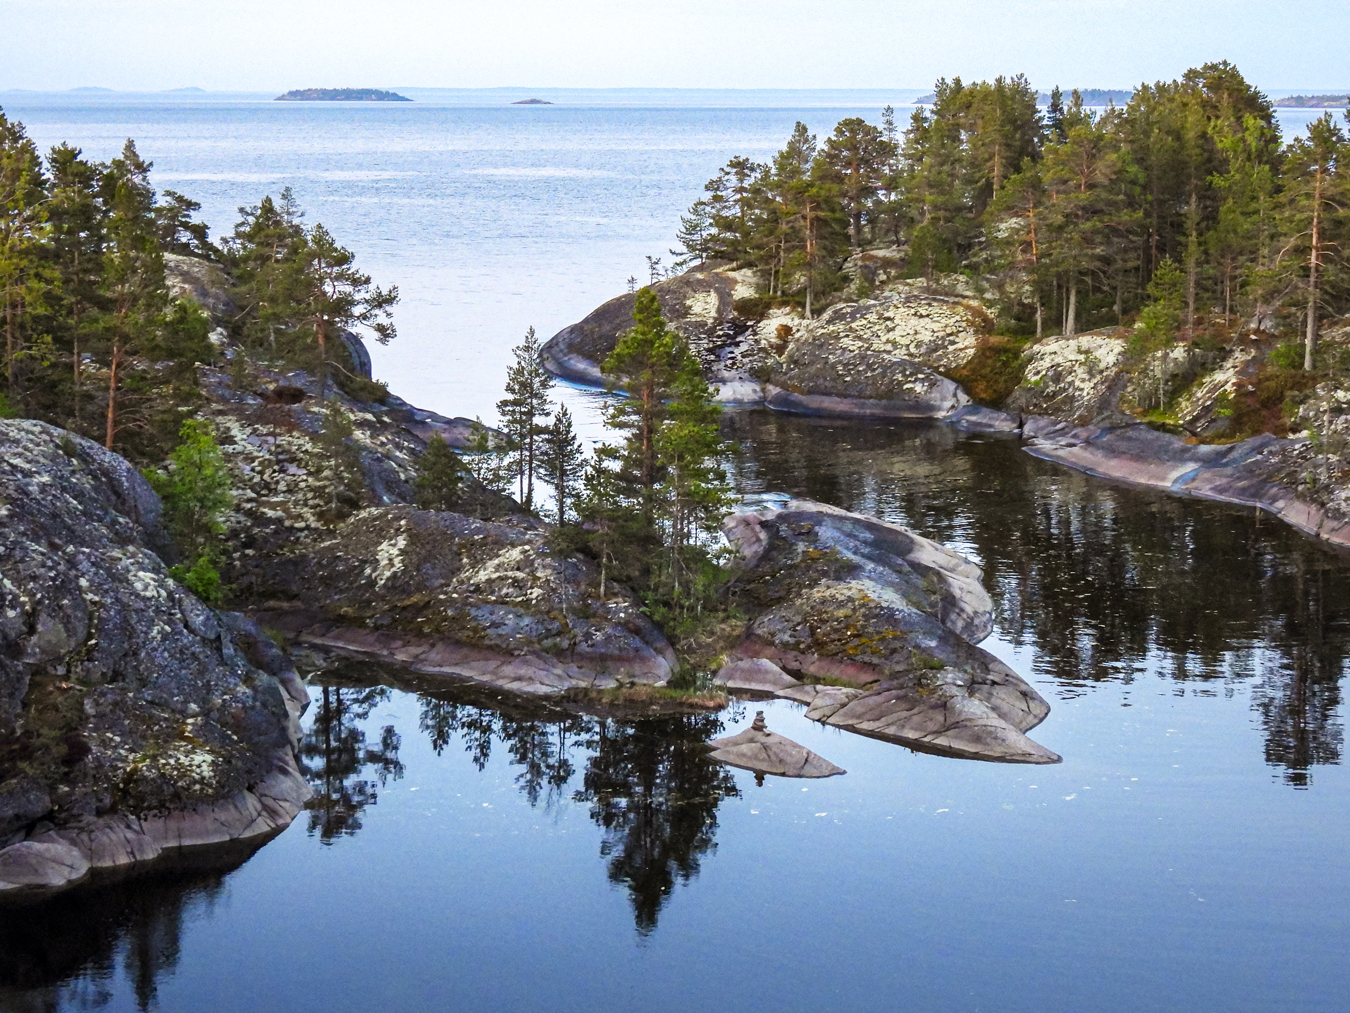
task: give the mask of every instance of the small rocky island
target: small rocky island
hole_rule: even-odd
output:
[[[313,88],[292,90],[276,97],[274,101],[326,101],[349,102],[411,102],[411,99],[391,91],[370,88],[358,89],[339,89]]]
[[[555,104],[550,101],[537,98],[527,98],[529,99],[517,100],[511,103],[515,105],[550,105]]]

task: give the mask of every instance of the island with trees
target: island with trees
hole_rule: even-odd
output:
[[[849,116],[821,140],[801,122],[773,159],[730,158],[683,217],[672,272],[651,257],[649,278],[674,328],[686,337],[722,400],[821,414],[946,417],[961,426],[1021,434],[1034,453],[1101,474],[1194,495],[1258,506],[1329,542],[1350,545],[1350,290],[1344,285],[1350,248],[1350,155],[1343,118],[1327,111],[1296,138],[1283,139],[1271,102],[1227,62],[1193,68],[1177,80],[1139,86],[1125,105],[1090,109],[1081,94],[1053,90],[1045,110],[1024,76],[973,83],[938,81],[934,103],[900,125],[888,107],[877,124]],[[585,384],[603,382],[601,365],[617,341],[634,296],[621,295],[545,343],[543,357],[554,373]]]
[[[369,88],[354,89],[348,88],[336,89],[318,88],[292,90],[276,97],[274,101],[326,101],[349,102],[411,102],[411,99],[391,91]]]
[[[1288,108],[1344,109],[1350,101],[1350,96],[1345,93],[1339,94],[1298,95],[1281,98],[1274,102],[1275,107]]]

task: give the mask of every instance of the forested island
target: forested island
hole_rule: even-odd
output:
[[[1275,101],[1274,106],[1282,108],[1345,108],[1350,101],[1350,97],[1345,94],[1327,94],[1323,95],[1300,95],[1284,97]]]
[[[411,99],[391,91],[376,89],[335,89],[315,88],[292,90],[276,97],[275,101],[316,101],[411,102]]]

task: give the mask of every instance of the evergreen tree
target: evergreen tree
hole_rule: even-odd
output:
[[[397,285],[384,290],[372,284],[371,276],[356,269],[354,254],[338,244],[322,224],[317,224],[307,235],[295,269],[299,271],[295,304],[300,312],[300,328],[312,336],[317,351],[321,398],[326,396],[328,369],[331,360],[328,347],[329,339],[337,339],[343,330],[365,327],[371,330],[380,344],[388,344],[397,334],[390,314],[399,297]]]
[[[462,486],[464,467],[441,434],[433,434],[429,440],[425,452],[417,461],[416,503],[420,508],[441,511],[452,510],[458,503]]]
[[[539,456],[542,422],[549,418],[551,405],[549,397],[554,382],[551,374],[543,368],[540,358],[540,347],[534,328],[530,326],[523,341],[513,349],[515,361],[509,369],[505,390],[507,397],[498,402],[497,409],[516,456],[516,470],[520,502],[529,510],[533,509],[534,484]]]
[[[68,412],[52,413],[69,427],[83,432],[83,357],[90,343],[97,339],[99,321],[106,309],[101,285],[106,220],[98,196],[98,186],[105,167],[84,160],[80,150],[64,144],[52,148],[47,158],[51,175],[50,198],[48,204],[51,261],[59,286],[51,328],[62,348],[69,350],[71,386]]]
[[[856,253],[862,249],[864,221],[872,210],[886,178],[886,169],[891,157],[890,144],[878,129],[859,117],[850,117],[838,122],[832,136],[827,139],[822,153],[827,177],[836,188],[842,209],[849,222],[849,237],[852,250]]]
[[[541,462],[544,477],[554,490],[557,525],[568,524],[569,506],[575,511],[574,504],[579,494],[579,487],[585,473],[586,457],[581,441],[574,432],[571,415],[566,406],[560,404],[553,415],[553,421],[542,435]]]
[[[1337,267],[1343,255],[1342,241],[1346,231],[1346,212],[1350,207],[1350,154],[1344,133],[1328,112],[1309,125],[1307,136],[1292,141],[1286,149],[1281,230],[1285,239],[1279,257],[1305,301],[1304,330],[1304,369],[1313,370],[1319,334],[1319,318],[1325,297],[1328,272]]]
[[[5,393],[12,408],[21,410],[25,399],[21,375],[28,361],[45,353],[34,324],[46,307],[46,300],[54,280],[40,253],[48,238],[45,179],[39,153],[20,123],[8,120],[0,110],[0,324],[4,330]]]
[[[109,346],[109,375],[105,423],[105,447],[112,449],[120,431],[119,399],[123,368],[129,356],[134,355],[150,333],[166,302],[163,256],[158,243],[154,213],[154,192],[149,183],[150,164],[141,159],[132,141],[126,141],[121,157],[112,160],[100,181],[100,197],[108,212],[103,260],[103,285],[107,306],[104,328]]]
[[[185,420],[180,431],[180,444],[172,451],[167,471],[146,471],[146,477],[163,500],[166,521],[178,547],[190,563],[172,567],[171,575],[209,604],[215,604],[221,596],[220,577],[216,567],[223,555],[218,537],[226,531],[222,519],[233,504],[228,470],[216,440],[212,423],[203,419]]]

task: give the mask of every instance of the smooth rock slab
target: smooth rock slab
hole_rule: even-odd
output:
[[[777,694],[788,688],[802,686],[801,682],[786,674],[779,666],[764,658],[735,659],[721,668],[714,677],[714,683],[735,690]]]
[[[709,745],[713,747],[712,758],[729,765],[759,773],[798,778],[818,778],[844,774],[846,771],[794,741],[770,731],[750,728],[734,736],[709,741]]]

